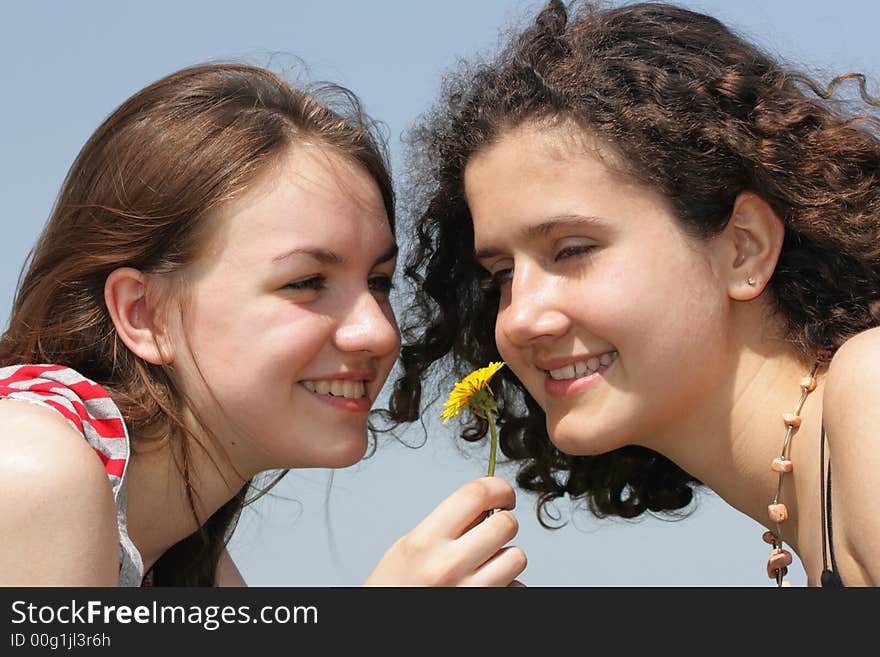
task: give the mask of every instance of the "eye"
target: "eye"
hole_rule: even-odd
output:
[[[554,261],[558,261],[577,256],[588,254],[598,247],[594,245],[573,245],[564,247],[558,251],[554,257]]]
[[[488,292],[497,292],[506,284],[512,280],[513,270],[512,268],[506,268],[490,273],[481,280],[480,286],[483,291]]]
[[[325,289],[326,279],[322,276],[313,276],[308,278],[286,284],[283,288],[299,291],[312,291]]]
[[[394,286],[391,276],[381,275],[370,277],[368,281],[369,289],[374,292],[384,296],[389,295]]]

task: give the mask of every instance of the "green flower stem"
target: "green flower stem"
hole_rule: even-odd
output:
[[[490,434],[490,452],[487,476],[494,476],[495,466],[496,461],[497,441],[496,429],[492,413],[488,412],[486,415],[488,421]]]
[[[490,433],[490,452],[487,476],[494,476],[496,459],[497,441],[496,429],[493,417],[493,413],[490,411],[485,414],[488,421]],[[495,512],[491,509],[486,512],[486,519]]]

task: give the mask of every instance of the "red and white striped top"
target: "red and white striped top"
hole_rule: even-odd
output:
[[[130,441],[121,412],[103,388],[70,368],[59,365],[37,365],[26,364],[0,368],[0,398],[16,399],[38,404],[52,409],[61,414],[73,428],[83,435],[104,465],[114,496],[119,534],[119,586],[139,586],[144,583],[142,558],[127,533],[125,472],[130,455]]]

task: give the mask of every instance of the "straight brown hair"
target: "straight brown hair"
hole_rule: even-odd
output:
[[[153,365],[134,356],[119,339],[103,299],[106,277],[118,267],[133,267],[171,284],[172,296],[182,296],[176,277],[196,258],[210,228],[206,216],[226,202],[238,196],[287,149],[300,143],[314,143],[334,149],[364,168],[379,187],[393,232],[394,228],[394,199],[385,142],[376,124],[364,115],[356,96],[340,86],[325,84],[298,90],[267,69],[236,63],[215,63],[187,68],[164,77],[135,94],[114,111],[87,141],[67,174],[52,212],[20,279],[8,328],[0,340],[0,367],[29,362],[67,365],[105,388],[123,413],[136,451],[153,441],[170,440],[195,515],[189,459],[196,436],[182,422],[187,402],[164,366]],[[154,566],[154,585],[213,585],[219,557],[249,496],[253,479],[194,533],[170,549]]]

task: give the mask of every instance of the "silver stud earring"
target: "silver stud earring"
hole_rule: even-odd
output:
[[[757,280],[754,276],[750,276],[747,281],[750,286],[755,286],[757,282]]]

